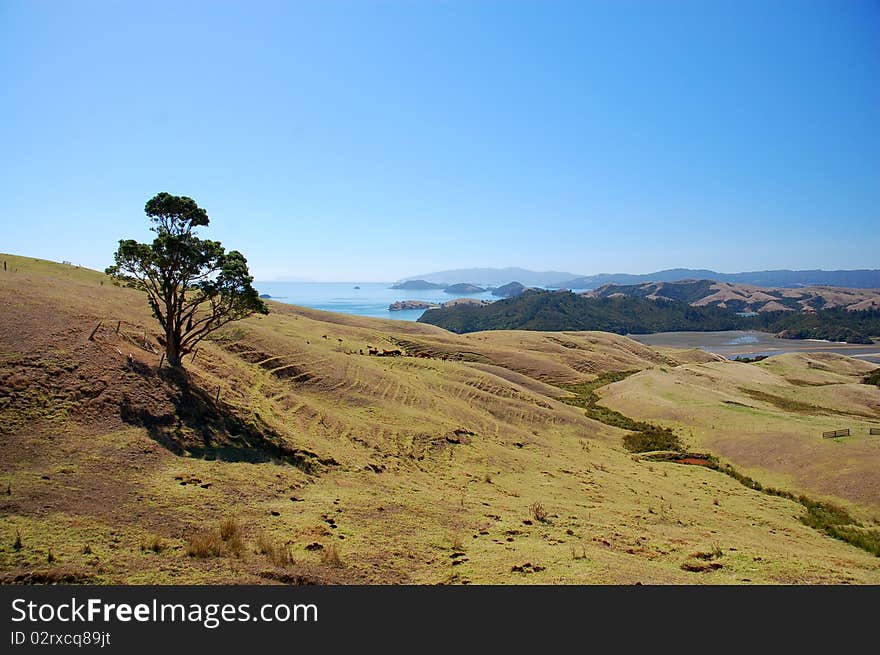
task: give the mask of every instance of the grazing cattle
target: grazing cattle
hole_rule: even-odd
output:
[[[323,340],[324,339],[328,339],[328,337],[325,333],[325,335],[322,335]]]
[[[368,346],[368,351],[369,355],[373,356],[377,356],[380,354],[379,353],[378,349]]]
[[[431,358],[431,355],[427,353],[421,352],[417,353],[416,352],[416,357],[419,358]]]
[[[382,353],[378,356],[386,356],[384,357],[393,356],[400,356],[403,354],[401,350],[397,349],[391,350],[383,349]]]

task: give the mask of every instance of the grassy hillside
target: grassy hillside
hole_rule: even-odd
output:
[[[760,330],[800,339],[808,338],[871,344],[871,336],[880,336],[880,310],[870,307],[857,311],[837,307],[804,313],[792,311],[781,305],[779,311],[764,311],[755,317],[740,317],[732,310],[713,305],[689,305],[691,299],[706,291],[708,281],[667,285],[663,292],[677,297],[655,296],[648,292],[661,285],[644,285],[633,287],[615,287],[638,295],[625,295],[620,290],[608,296],[583,296],[566,291],[556,292],[532,290],[513,298],[502,300],[483,306],[466,306],[444,307],[426,311],[419,320],[458,333],[492,330],[515,329],[552,331],[559,330],[600,330],[623,334],[641,334],[672,331]]]
[[[2,254],[8,265],[0,278],[0,572],[4,582],[173,583],[718,583],[880,582],[877,557],[801,523],[803,507],[790,499],[762,494],[705,467],[635,458],[622,444],[629,431],[589,418],[562,386],[587,383],[603,372],[640,370],[669,376],[694,367],[738,366],[695,351],[659,353],[623,337],[602,333],[490,332],[459,336],[428,325],[345,316],[271,303],[272,314],[234,324],[199,349],[183,377],[161,367],[153,322],[140,293],[112,286],[102,273]],[[368,347],[403,350],[405,357],[370,357]]]
[[[854,310],[877,309],[880,305],[880,292],[876,289],[850,289],[838,287],[803,287],[798,289],[761,287],[702,279],[671,282],[660,282],[629,285],[607,285],[586,294],[590,297],[608,297],[620,294],[628,296],[654,299],[659,298],[681,301],[696,306],[716,306],[736,312],[792,311],[799,311],[839,307]]]
[[[861,381],[876,365],[829,353],[779,355],[754,364],[732,362],[686,365],[662,371],[658,369],[646,370],[600,390],[601,404],[630,416],[654,421],[683,433],[694,448],[715,452],[742,468],[748,474],[771,485],[796,489],[846,505],[866,518],[880,515],[880,437],[869,435],[870,428],[880,428],[880,390]],[[822,432],[850,428],[852,436],[833,439],[823,438]]]

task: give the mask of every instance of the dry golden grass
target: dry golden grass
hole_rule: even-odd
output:
[[[870,427],[880,427],[880,389],[858,382],[873,365],[837,354],[782,354],[756,364],[726,363],[682,366],[665,372],[650,369],[599,391],[602,404],[635,418],[650,420],[672,428],[684,435],[692,449],[712,451],[744,469],[747,474],[768,484],[843,503],[868,520],[880,515],[880,439],[869,436]],[[823,432],[849,427],[853,437],[838,439],[823,439]]]
[[[73,579],[101,584],[259,582],[451,583],[880,583],[877,560],[865,552],[815,531],[797,520],[804,508],[792,501],[755,492],[724,475],[700,467],[634,460],[622,445],[623,431],[587,419],[581,409],[557,401],[559,383],[584,382],[605,371],[644,370],[607,390],[619,400],[618,386],[641,380],[634,397],[659,414],[706,401],[737,422],[740,410],[721,399],[748,401],[735,387],[755,385],[777,395],[788,393],[773,370],[715,363],[678,365],[694,356],[653,350],[622,337],[597,333],[491,333],[457,336],[431,326],[337,315],[272,303],[272,314],[233,324],[186,363],[196,400],[179,399],[176,385],[157,371],[160,357],[142,346],[144,331],[155,345],[153,321],[141,294],[111,286],[99,273],[7,255],[16,270],[0,277],[0,375],[0,482],[5,482],[0,571],[3,580]],[[715,543],[723,552],[718,568],[697,572],[681,569],[692,553],[710,551]],[[359,354],[369,345],[432,357],[377,358]],[[159,553],[140,551],[146,535],[160,534],[168,545]],[[538,499],[549,522],[535,520],[529,506]],[[820,424],[824,417],[784,416],[778,421],[804,420]],[[705,396],[713,380],[721,381],[717,396]],[[125,368],[129,351],[139,364],[136,371]],[[462,548],[450,553],[451,536],[457,533]],[[87,337],[99,320],[104,322],[91,342]],[[758,408],[774,421],[776,407]],[[17,376],[14,391],[2,383]],[[695,426],[705,417],[694,408]]]

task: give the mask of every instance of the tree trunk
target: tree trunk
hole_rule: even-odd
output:
[[[168,329],[166,332],[166,356],[169,366],[174,367],[179,367],[182,365],[181,358],[179,338],[173,329]]]

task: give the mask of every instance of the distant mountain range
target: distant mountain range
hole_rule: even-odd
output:
[[[420,280],[449,286],[454,284],[463,283],[494,287],[517,281],[527,286],[538,286],[542,287],[553,286],[557,281],[575,278],[577,274],[555,271],[538,272],[520,268],[511,267],[507,268],[480,268],[456,269],[430,273],[404,278],[401,282]]]
[[[829,286],[853,288],[880,288],[880,270],[870,270],[866,269],[825,271],[821,270],[776,270],[730,273],[722,273],[710,270],[676,268],[645,274],[601,274],[563,279],[561,278],[549,286],[556,288],[585,289],[596,289],[607,284],[630,285],[651,282],[672,282],[684,280],[709,280],[766,287],[794,288],[808,286]]]
[[[807,286],[830,286],[854,288],[880,288],[880,270],[859,269],[855,270],[775,270],[732,273],[721,273],[713,270],[679,268],[663,270],[647,274],[607,273],[585,276],[553,271],[539,272],[514,267],[506,268],[484,268],[454,269],[404,278],[401,282],[421,280],[447,286],[459,283],[467,283],[494,287],[517,281],[526,286],[591,290],[609,284],[629,285],[650,282],[672,282],[684,280],[708,280],[767,287],[792,288]]]
[[[737,312],[813,311],[840,307],[855,311],[862,310],[880,310],[880,289],[859,289],[825,286],[789,288],[783,287],[761,287],[708,280],[691,280],[675,282],[649,282],[632,285],[606,285],[585,293],[586,297],[607,298],[625,296],[644,298],[651,300],[671,300],[683,302],[695,307],[713,306]]]

